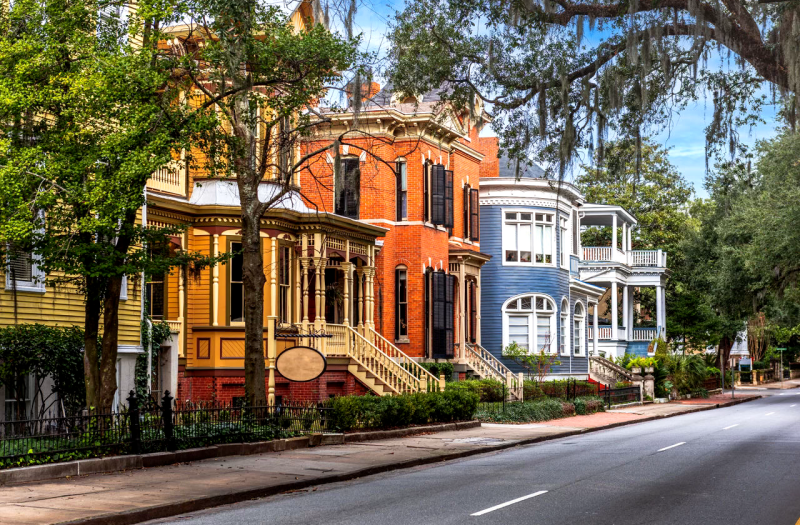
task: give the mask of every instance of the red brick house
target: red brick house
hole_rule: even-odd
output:
[[[455,111],[442,103],[436,91],[417,97],[400,97],[388,85],[380,90],[374,83],[361,91],[368,95],[358,116],[358,131],[349,131],[354,113],[328,113],[331,122],[304,145],[302,154],[329,149],[312,157],[300,175],[299,186],[310,207],[389,229],[379,244],[375,263],[373,327],[391,344],[413,360],[452,360],[462,374],[472,372],[484,376],[480,345],[480,268],[490,258],[480,251],[480,216],[478,206],[478,186],[481,174],[497,168],[497,138],[478,138],[481,127],[490,121],[480,105],[472,110]],[[338,152],[333,143],[340,138]]]

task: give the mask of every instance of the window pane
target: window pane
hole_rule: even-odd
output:
[[[545,302],[543,298],[539,297],[537,297],[536,300],[536,309],[538,310],[542,310],[544,307]]]
[[[516,300],[514,300],[507,305],[506,309],[511,310],[516,310],[518,307],[518,301]]]
[[[542,242],[543,230],[543,226],[539,225],[535,225],[535,235],[534,244],[536,255],[536,262],[539,263],[543,262],[542,247],[541,249]]]
[[[531,308],[531,298],[529,297],[525,297],[527,298],[523,298],[519,301],[521,302],[520,308],[524,310],[530,310]]]
[[[230,304],[230,318],[231,322],[243,322],[243,285],[240,283],[231,283],[230,289],[231,293]]]
[[[531,224],[519,224],[519,238],[520,262],[531,262]]]
[[[535,217],[536,217],[536,221],[543,221],[544,219],[544,215],[542,214],[536,214]]]
[[[552,255],[553,237],[553,226],[543,226],[543,236],[542,253],[546,255]],[[549,260],[545,262],[550,262]]]
[[[506,220],[516,220],[517,214],[515,213],[506,213],[505,216]]]
[[[550,350],[551,339],[550,324],[551,316],[541,316],[537,316],[537,351],[541,350],[548,351]]]
[[[504,224],[503,229],[503,242],[506,253],[506,261],[515,262],[517,261],[517,224]]]
[[[520,219],[523,221],[530,221],[532,215],[529,213],[521,213],[520,215]]]
[[[509,339],[509,343],[515,342],[520,346],[524,348],[529,348],[529,316],[509,316],[509,325],[508,329]]]

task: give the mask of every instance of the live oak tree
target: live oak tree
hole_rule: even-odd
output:
[[[253,0],[199,0],[185,3],[184,20],[190,21],[191,33],[173,41],[178,55],[184,57],[181,74],[188,81],[187,92],[198,91],[197,105],[204,107],[209,119],[218,119],[214,128],[197,136],[205,159],[197,164],[212,176],[228,177],[236,181],[241,205],[241,230],[243,265],[245,340],[245,400],[253,406],[266,401],[264,354],[264,286],[266,281],[260,234],[261,217],[269,210],[287,199],[288,194],[295,190],[296,175],[308,160],[329,147],[296,155],[298,142],[329,120],[315,108],[328,89],[341,83],[338,74],[356,63],[358,39],[345,39],[333,34],[318,23],[306,30],[294,31],[286,16],[277,9]],[[324,15],[318,12],[315,17],[318,22]],[[271,323],[269,330],[275,330],[275,323]]]
[[[800,41],[797,36],[800,11],[795,1],[760,2],[749,0],[421,0],[408,3],[395,20],[391,31],[390,75],[397,89],[409,93],[424,93],[445,83],[450,88],[445,98],[465,102],[478,96],[492,107],[502,148],[520,159],[539,157],[564,174],[579,149],[598,150],[602,159],[608,133],[633,140],[640,151],[642,137],[668,126],[673,113],[707,94],[714,104],[711,122],[705,133],[711,150],[725,145],[733,149],[738,143],[737,127],[757,122],[764,99],[761,89],[766,83],[785,99],[784,113],[793,127],[796,119],[795,97],[800,79]]]
[[[120,3],[66,0],[22,1],[0,14],[0,124],[4,128],[0,144],[0,249],[7,260],[31,250],[37,263],[47,274],[48,284],[77,290],[84,295],[84,376],[87,406],[110,408],[117,388],[116,371],[121,288],[127,276],[132,290],[140,273],[162,273],[175,265],[208,264],[208,258],[171,250],[168,240],[179,228],[144,228],[137,216],[145,202],[144,187],[152,173],[188,144],[186,138],[200,127],[183,106],[171,102],[178,96],[172,80],[173,64],[157,58],[157,47],[150,37],[161,14],[145,1],[140,3],[144,16],[129,11],[127,18],[118,15]]]

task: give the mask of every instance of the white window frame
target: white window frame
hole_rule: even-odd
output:
[[[559,220],[560,224],[559,225],[560,243],[559,248],[560,250],[561,268],[569,270],[570,264],[570,252],[568,244],[569,239],[568,234],[568,220],[564,217],[560,217]]]
[[[557,220],[558,216],[556,210],[542,209],[526,209],[514,208],[514,209],[501,209],[502,217],[501,241],[502,247],[501,257],[503,266],[525,266],[548,267],[558,267],[559,263],[557,255],[558,229],[559,225]],[[545,262],[535,262],[538,254],[536,243],[536,234],[537,226],[551,227],[550,253],[541,255],[550,255],[551,259],[549,263]],[[516,225],[517,261],[506,261],[506,255],[507,243],[506,230],[506,225]],[[522,225],[530,225],[530,262],[521,262],[520,237],[520,230]],[[537,220],[537,215],[550,217],[551,221]],[[516,214],[514,219],[508,219],[507,214]],[[524,218],[524,215],[530,215],[530,219]]]
[[[573,337],[575,342],[574,347],[574,355],[582,357],[586,355],[586,328],[587,326],[586,321],[588,309],[581,301],[576,301],[575,306],[575,311],[573,319],[573,329],[575,324],[578,323],[578,332],[576,335],[573,330]],[[581,309],[580,315],[577,311],[579,305]]]
[[[560,353],[564,356],[569,356],[571,347],[570,342],[570,312],[568,299],[564,297],[561,303],[561,308],[560,319],[561,323],[560,330]]]
[[[45,274],[40,266],[41,256],[35,253],[31,254],[31,281],[16,280],[12,284],[10,265],[10,261],[6,261],[6,266],[5,270],[6,276],[5,288],[10,291],[15,288],[17,292],[22,292],[39,293],[43,294],[46,292],[45,281]]]
[[[549,328],[550,338],[549,347],[546,353],[550,355],[558,354],[557,344],[554,339],[557,333],[556,318],[557,314],[556,307],[556,301],[548,295],[544,294],[533,294],[527,293],[517,295],[506,300],[502,306],[503,324],[502,328],[503,346],[503,350],[507,347],[510,342],[509,337],[509,321],[512,316],[528,316],[528,349],[529,353],[537,353],[541,350],[538,345],[538,318],[544,316],[549,317]],[[536,307],[536,300],[540,298],[550,302],[549,303],[552,309],[539,311]],[[520,309],[520,299],[531,298],[531,305],[530,309]],[[511,309],[507,307],[516,301],[517,309]]]

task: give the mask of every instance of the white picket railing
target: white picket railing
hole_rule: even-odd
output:
[[[666,254],[660,250],[637,250],[631,252],[631,265],[634,266],[657,267],[666,267]]]
[[[612,326],[599,326],[599,335],[598,340],[610,340],[612,335]],[[588,330],[588,339],[591,340],[594,338],[594,327],[589,325]],[[620,328],[620,331],[624,331],[624,329]]]
[[[440,389],[440,378],[437,378],[376,331],[370,327],[366,334],[368,340],[381,352],[387,355],[400,365],[419,381],[415,387],[413,391],[434,391]]]
[[[583,247],[583,261],[612,261],[612,247]]]
[[[173,161],[163,166],[155,171],[147,183],[147,187],[151,189],[179,195],[186,196],[186,166],[184,162],[178,161]]]
[[[632,341],[652,341],[656,336],[656,328],[643,327],[643,328],[633,328]]]

